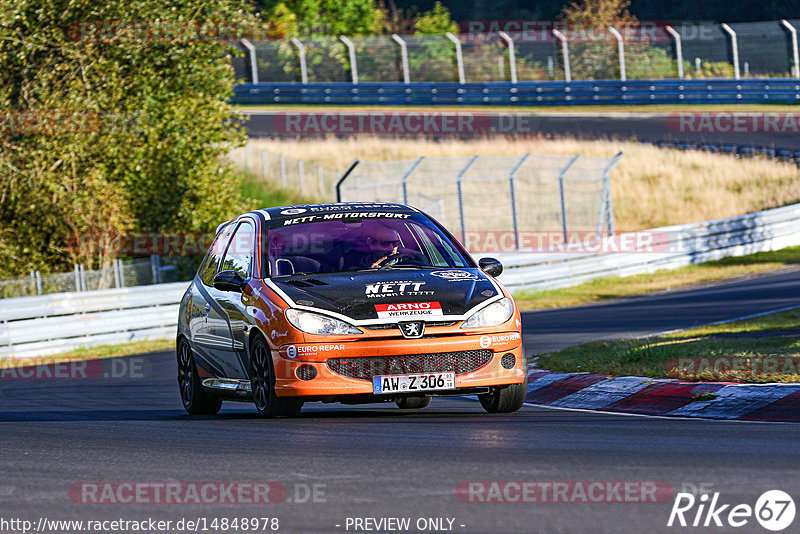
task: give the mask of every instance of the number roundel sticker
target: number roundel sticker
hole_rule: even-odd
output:
[[[755,513],[758,523],[764,528],[771,531],[778,531],[783,530],[791,524],[795,517],[796,510],[794,501],[786,492],[779,490],[770,490],[762,494],[758,499],[755,505]]]

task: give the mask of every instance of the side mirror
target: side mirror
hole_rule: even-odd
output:
[[[479,267],[487,274],[493,277],[499,276],[503,271],[503,266],[500,261],[494,258],[487,257],[479,259]]]
[[[236,271],[226,270],[227,271],[222,271],[216,274],[213,280],[213,286],[220,291],[239,292],[241,293],[246,283]]]

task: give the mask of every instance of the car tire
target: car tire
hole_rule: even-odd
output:
[[[203,391],[191,347],[186,339],[182,338],[178,342],[177,351],[178,377],[179,391],[184,409],[189,413],[194,415],[209,414],[215,414],[220,411],[223,401]]]
[[[497,388],[491,392],[486,394],[478,395],[479,402],[488,413],[512,413],[518,411],[524,403],[527,393],[528,379],[526,373],[524,381],[520,384],[516,384],[503,388]]]
[[[275,393],[275,387],[276,379],[270,349],[263,337],[257,336],[252,344],[250,352],[251,360],[251,385],[254,403],[259,415],[266,418],[287,417],[296,417],[302,409],[303,401],[295,398],[280,398]]]
[[[397,399],[395,402],[400,409],[422,409],[426,407],[430,404],[431,400],[431,396],[426,396],[422,397],[408,397]]]

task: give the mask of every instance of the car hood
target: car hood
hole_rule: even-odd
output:
[[[479,304],[498,295],[498,289],[489,277],[479,269],[399,269],[379,271],[365,271],[280,277],[270,280],[298,306],[311,307],[344,315],[354,320],[423,320],[436,321],[438,316],[460,316]]]

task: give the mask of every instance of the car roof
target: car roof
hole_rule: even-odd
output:
[[[259,213],[268,219],[277,219],[296,216],[303,214],[316,214],[337,213],[349,211],[390,211],[396,213],[419,213],[419,210],[411,206],[395,203],[373,202],[338,202],[331,203],[301,204],[260,209],[253,211]]]
[[[419,210],[411,206],[395,203],[373,202],[337,202],[335,203],[322,203],[300,204],[259,209],[251,211],[219,224],[216,230],[215,235],[231,222],[240,219],[243,215],[252,214],[257,214],[267,220],[283,219],[289,217],[293,217],[304,214],[315,214],[313,215],[359,211],[373,211],[377,210],[395,213],[423,213]]]

